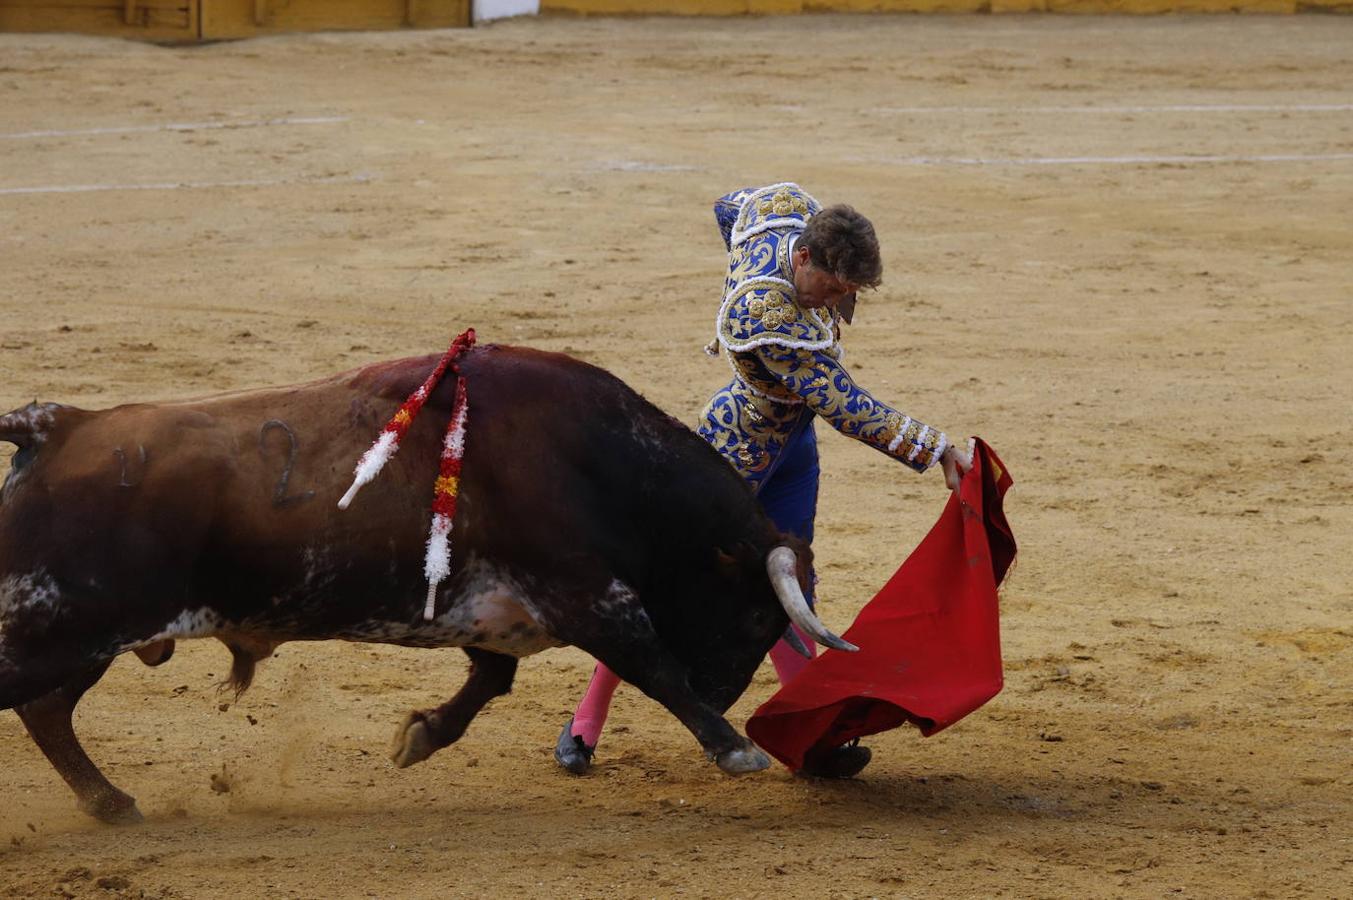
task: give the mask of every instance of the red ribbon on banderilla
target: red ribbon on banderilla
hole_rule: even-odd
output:
[[[437,588],[450,572],[450,535],[456,510],[463,455],[468,404],[464,377],[459,377],[452,414],[445,433],[441,455],[439,476],[435,482],[431,524],[425,559],[425,572],[429,585],[423,616],[426,621],[434,620]],[[454,339],[434,370],[417,390],[409,396],[382,430],[377,439],[356,464],[354,482],[338,503],[339,509],[347,509],[361,487],[372,481],[396,452],[407,431],[448,368],[459,376],[457,358],[475,343],[475,331],[471,327]]]

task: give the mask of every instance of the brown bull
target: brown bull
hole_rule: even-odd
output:
[[[448,704],[411,713],[398,730],[392,758],[405,767],[456,741],[487,701],[510,690],[518,658],[558,645],[579,646],[673,712],[725,772],[764,769],[769,760],[723,718],[791,617],[823,644],[850,648],[818,623],[802,597],[807,549],[777,532],[743,481],[706,443],[608,373],[567,357],[519,348],[482,346],[459,361],[472,402],[450,577],[440,584],[434,620],[423,621],[423,556],[432,486],[456,378],[444,379],[383,474],[345,512],[336,508],[357,459],[389,416],[435,365],[435,356],[378,364],[311,384],[171,403],[129,405],[96,412],[35,403],[0,418],[0,439],[20,447],[0,494],[0,709],[13,708],[88,813],[110,823],[139,819],[134,800],[111,784],[84,753],[71,727],[71,711],[118,654],[133,649],[150,665],[165,661],[179,638],[216,636],[232,649],[235,687],[247,687],[256,662],[284,641],[338,639],[422,647],[462,646],[472,662],[468,681]]]

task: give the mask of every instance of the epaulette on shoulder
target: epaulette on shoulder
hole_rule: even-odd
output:
[[[807,219],[821,210],[822,206],[795,183],[780,183],[752,191],[744,200],[732,230],[731,245],[736,246],[755,235],[773,228],[804,228]]]
[[[790,349],[827,350],[836,342],[830,322],[824,320],[817,310],[802,310],[793,300],[793,284],[776,277],[757,277],[743,282],[727,295],[721,307],[718,325],[718,342],[731,352],[742,352],[768,345],[775,345]]]

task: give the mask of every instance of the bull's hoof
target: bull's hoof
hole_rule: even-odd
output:
[[[428,758],[440,748],[434,742],[429,725],[423,713],[411,712],[397,730],[393,740],[390,755],[397,768],[405,768]]]
[[[767,769],[771,764],[770,758],[762,751],[751,744],[723,752],[717,755],[716,762],[720,769],[729,775],[740,775]]]
[[[144,819],[133,798],[119,792],[115,794],[104,794],[94,798],[81,798],[78,804],[81,811],[106,824],[115,825],[133,825],[141,823]]]

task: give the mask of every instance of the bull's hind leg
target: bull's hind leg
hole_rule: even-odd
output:
[[[396,732],[390,756],[397,767],[403,768],[422,761],[460,738],[479,711],[493,698],[510,692],[518,663],[516,658],[473,647],[465,647],[465,651],[471,661],[470,674],[465,684],[452,700],[435,709],[411,712]]]
[[[14,708],[36,744],[76,795],[80,809],[92,816],[108,824],[128,824],[141,821],[142,817],[133,798],[114,786],[88,757],[73,730],[72,714],[83,694],[101,678],[111,663],[110,659],[89,668],[57,689],[37,699]]]

